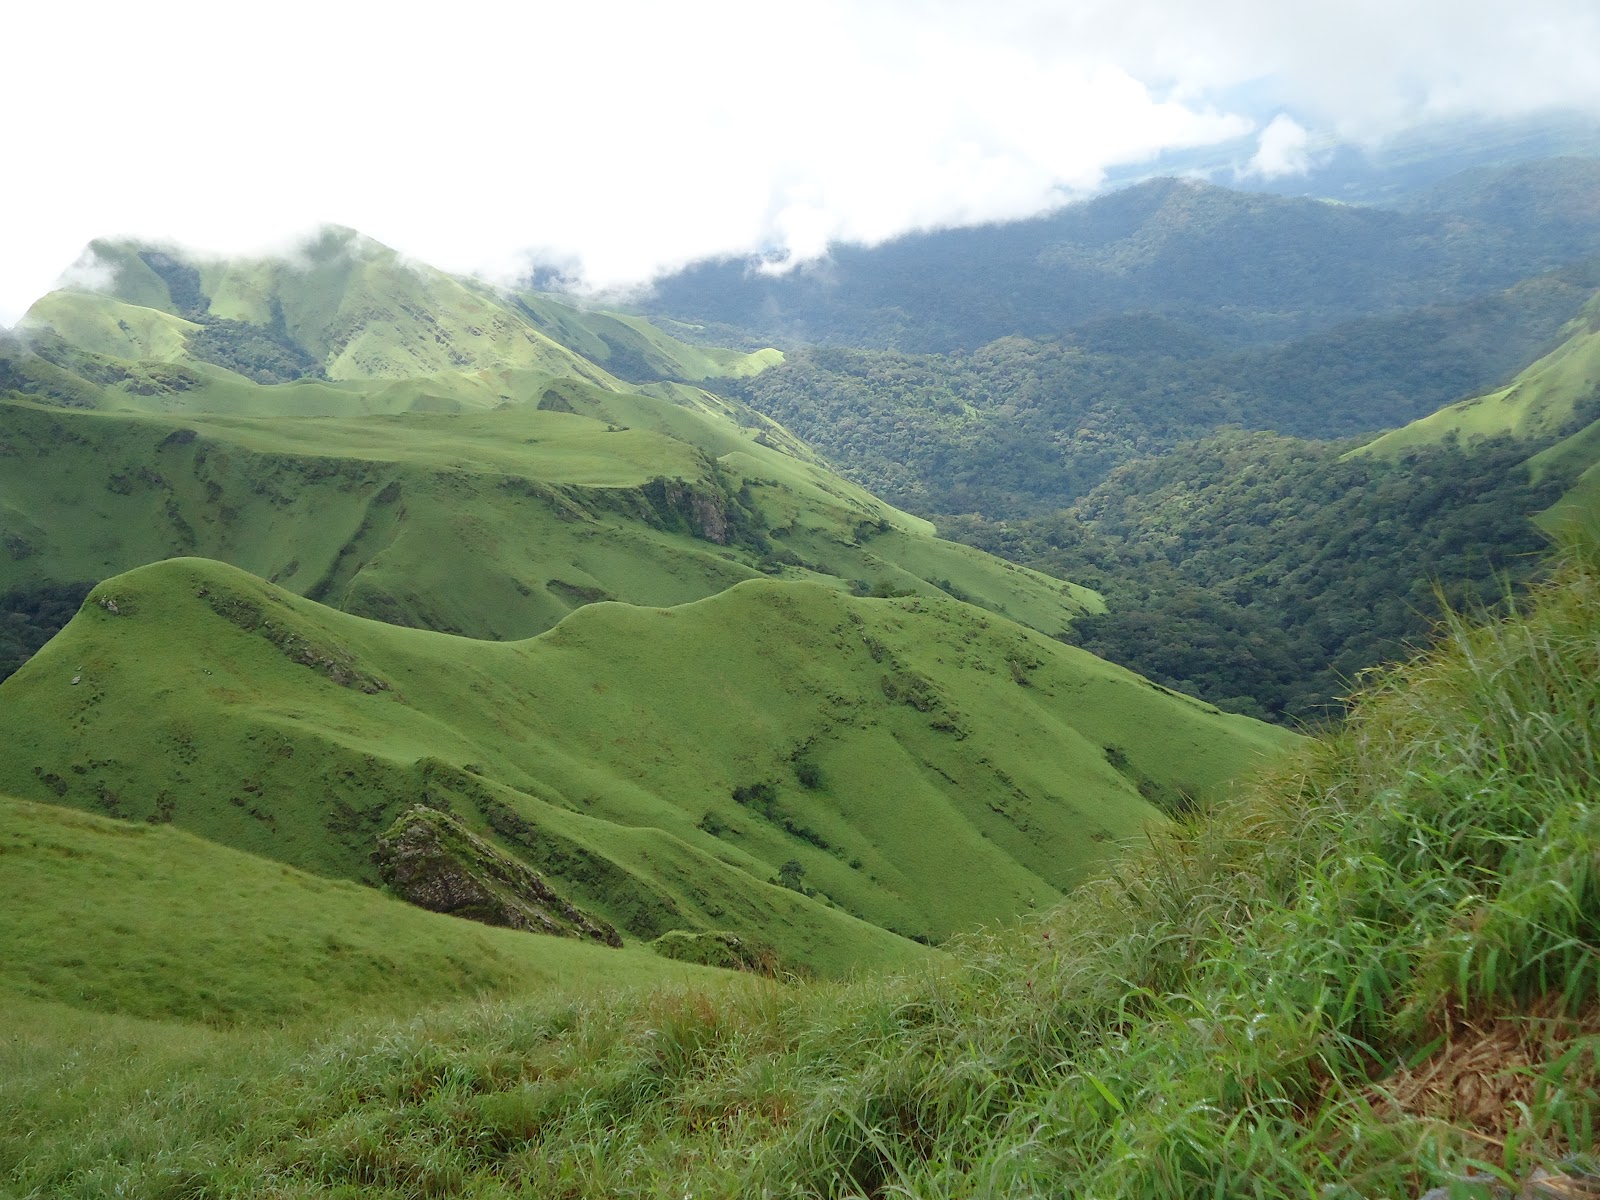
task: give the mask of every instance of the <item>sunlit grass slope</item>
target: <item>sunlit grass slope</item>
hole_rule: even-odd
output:
[[[1558,536],[1573,535],[1589,540],[1600,538],[1600,420],[1595,419],[1600,413],[1600,297],[1596,297],[1566,329],[1564,340],[1546,356],[1533,363],[1503,389],[1456,403],[1370,442],[1352,453],[1399,457],[1409,449],[1458,438],[1464,443],[1499,437],[1528,440],[1567,436],[1527,460],[1535,481],[1550,471],[1576,474],[1577,479],[1559,501],[1536,519],[1546,530]]]
[[[839,587],[956,594],[1054,635],[1100,601],[1094,593],[933,537],[931,527],[882,503],[815,462],[786,453],[761,425],[743,429],[705,393],[699,408],[668,399],[613,393],[567,381],[542,401],[493,411],[295,418],[266,415],[275,389],[247,383],[261,403],[244,414],[195,411],[133,416],[1,401],[0,589],[95,580],[164,557],[194,553],[224,560],[343,609],[403,624],[500,639],[537,634],[583,603],[607,599],[658,605],[688,602],[757,576],[820,579]]]
[[[339,1016],[355,1011],[409,1012],[445,1000],[556,989],[576,991],[709,979],[710,975],[640,949],[617,950],[574,940],[496,929],[429,913],[353,883],[323,878],[206,841],[168,825],[118,821],[65,808],[0,797],[0,973],[0,1004],[21,999],[137,1016],[223,1023]]]
[[[81,349],[124,359],[172,362],[207,359],[207,339],[194,337],[201,323],[237,323],[266,331],[303,351],[307,362],[331,380],[397,379],[510,370],[579,379],[609,387],[660,380],[691,382],[753,374],[783,358],[777,350],[742,352],[687,345],[637,316],[582,310],[535,293],[502,294],[475,280],[452,277],[348,229],[331,227],[284,257],[208,261],[133,242],[96,242],[89,248],[108,287],[105,292],[64,291],[45,298],[30,311],[27,325],[50,328]]]
[[[1191,803],[1202,802],[1293,736],[1161,690],[1092,656],[950,599],[863,600],[820,585],[757,580],[682,608],[588,605],[542,636],[519,643],[478,642],[348,617],[212,561],[176,559],[104,582],[69,626],[0,688],[0,788],[135,820],[167,820],[209,839],[330,876],[372,881],[372,840],[411,802],[450,810],[547,874],[578,902],[640,938],[675,928],[731,929],[771,941],[785,960],[830,973],[864,961],[902,960],[916,948],[885,931],[931,939],[1050,903],[1102,858]],[[805,892],[774,883],[791,859],[802,869]]]
[[[1453,404],[1366,444],[1358,453],[1397,456],[1410,447],[1436,443],[1453,435],[1466,442],[1487,437],[1504,436],[1527,439],[1553,435],[1586,413],[1600,389],[1600,296],[1595,297],[1566,329],[1564,339],[1554,350],[1525,369],[1505,388]]]
[[[1580,554],[1511,619],[1478,626],[1453,621],[1439,650],[1369,685],[1343,730],[1308,746],[1245,793],[1161,837],[1034,923],[962,943],[918,973],[713,996],[693,991],[603,1002],[542,998],[349,1027],[324,1037],[191,1034],[115,1021],[31,1023],[0,1043],[0,1182],[25,1195],[498,1196],[1079,1196],[1155,1200],[1178,1196],[1417,1197],[1437,1186],[1459,1194],[1585,1195],[1593,1190],[1600,1111],[1600,793],[1595,679],[1600,676],[1600,564]]]

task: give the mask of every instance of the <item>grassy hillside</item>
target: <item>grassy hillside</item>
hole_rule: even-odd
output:
[[[185,828],[210,840],[332,877],[375,883],[374,840],[414,803],[451,813],[552,879],[575,903],[641,939],[676,930],[728,932],[772,948],[780,964],[834,974],[864,962],[914,962],[923,942],[1049,903],[1114,847],[1211,794],[1284,737],[1168,694],[1008,621],[1057,637],[1100,600],[1093,592],[934,537],[932,527],[840,478],[779,425],[688,381],[758,368],[772,358],[690,349],[633,320],[561,309],[534,296],[503,300],[347,234],[332,234],[291,262],[195,263],[139,246],[97,246],[113,291],[47,296],[7,350],[0,414],[0,584],[23,647],[84,583],[106,578],[71,626],[33,657],[0,692],[3,777],[22,795]],[[628,386],[533,326],[644,378]]]
[[[592,604],[530,642],[477,642],[346,617],[215,562],[177,559],[102,583],[69,626],[0,688],[0,789],[135,820],[169,821],[209,839],[330,876],[372,881],[372,840],[411,802],[449,810],[525,858],[585,906],[639,938],[677,927],[738,930],[771,941],[787,961],[830,972],[915,949],[883,930],[929,939],[1050,903],[1114,848],[1218,790],[1290,736],[1175,695],[1083,653],[951,599],[856,599],[826,586],[758,580],[679,609]]]
[[[1393,458],[1413,447],[1433,444],[1454,437],[1464,442],[1499,436],[1529,439],[1552,436],[1593,420],[1600,398],[1600,296],[1595,296],[1565,329],[1557,347],[1524,369],[1504,387],[1447,406],[1363,446],[1359,454]]]
[[[573,608],[596,599],[670,605],[709,595],[742,580],[765,576],[826,581],[837,587],[957,595],[1055,635],[1100,601],[1092,592],[932,537],[930,524],[896,511],[813,462],[784,452],[787,439],[735,424],[706,393],[695,408],[672,400],[610,393],[567,382],[533,403],[490,412],[301,418],[182,411],[168,415],[123,415],[0,401],[0,434],[7,466],[0,482],[0,592],[93,581],[166,556],[196,554],[223,559],[339,608],[398,623],[493,638],[525,637],[548,628]],[[265,408],[279,389],[250,385]]]
[[[1553,533],[1593,537],[1600,533],[1600,387],[1600,296],[1596,296],[1565,329],[1558,347],[1519,373],[1506,387],[1453,404],[1362,446],[1354,454],[1394,461],[1417,449],[1452,441],[1469,446],[1505,436],[1545,446],[1526,460],[1533,478],[1572,481],[1563,495],[1540,516],[1540,524]]]
[[[638,317],[579,309],[544,295],[501,295],[478,281],[449,276],[348,229],[330,227],[288,256],[268,259],[203,260],[140,243],[100,241],[89,247],[97,266],[110,280],[108,293],[54,293],[30,309],[24,327],[49,328],[79,348],[122,359],[207,362],[263,383],[310,377],[329,380],[400,379],[497,371],[517,371],[577,379],[608,387],[662,380],[689,382],[756,373],[783,357],[776,351],[741,352],[689,346]]]
[[[348,231],[332,231],[294,259],[200,263],[134,244],[95,244],[113,285],[108,293],[57,292],[42,299],[0,353],[0,447],[9,465],[0,482],[0,593],[19,592],[22,612],[42,589],[72,588],[169,555],[199,554],[232,562],[319,600],[387,621],[490,638],[529,637],[584,603],[610,599],[656,605],[687,602],[756,576],[825,580],[858,591],[956,595],[1055,635],[1100,601],[1090,592],[932,538],[933,529],[837,476],[780,425],[691,381],[758,371],[779,356],[688,347],[636,318],[580,311],[532,294],[506,298],[411,262]],[[628,385],[596,363],[605,362],[646,381]]]
[[[504,295],[477,281],[455,278],[408,259],[350,230],[331,228],[287,257],[255,260],[205,260],[138,243],[95,242],[90,248],[108,290],[53,292],[33,305],[9,346],[0,346],[0,386],[69,406],[141,411],[185,410],[281,416],[472,410],[533,401],[551,384],[574,380],[608,390],[663,381],[689,383],[754,374],[783,359],[776,350],[745,352],[687,345],[638,317],[578,309],[536,294]],[[277,385],[264,394],[248,385]]]
[[[0,929],[0,995],[6,1004],[52,1005],[149,1018],[225,1024],[335,1017],[357,1012],[409,1012],[447,1000],[549,991],[594,991],[638,984],[716,986],[709,974],[638,949],[617,950],[562,938],[512,932],[435,915],[349,882],[320,877],[203,840],[169,825],[123,822],[66,808],[0,797],[0,902],[9,916]]]
[[[1600,564],[1579,556],[1516,618],[1476,627],[1456,621],[1439,650],[1368,688],[1349,724],[1205,819],[1182,826],[1034,923],[962,945],[932,970],[719,997],[692,990],[598,1003],[549,998],[249,1042],[101,1020],[74,1028],[31,1023],[0,1049],[0,1178],[22,1194],[260,1196],[348,1191],[366,1196],[916,1195],[921,1196],[1417,1196],[1436,1186],[1464,1195],[1541,1180],[1546,1196],[1592,1191],[1600,1089],[1595,942],[1600,938],[1595,679],[1600,673]],[[83,1072],[84,1052],[107,1068]]]
[[[695,383],[721,378],[753,376],[783,361],[782,352],[769,348],[746,352],[686,343],[671,336],[640,316],[576,308],[550,295],[522,291],[510,297],[509,305],[555,341],[603,367],[614,376],[637,384],[652,381]]]

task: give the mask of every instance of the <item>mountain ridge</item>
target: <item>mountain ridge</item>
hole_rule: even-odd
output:
[[[775,340],[923,352],[967,351],[1006,335],[1053,336],[1100,317],[1141,309],[1163,313],[1240,347],[1313,333],[1353,316],[1462,300],[1593,253],[1600,214],[1581,206],[1533,234],[1524,234],[1496,207],[1467,195],[1469,213],[1446,209],[1412,212],[1247,192],[1169,178],[1150,180],[1022,222],[909,235],[871,248],[836,246],[824,264],[781,275],[753,271],[742,258],[698,265],[658,282],[644,311]],[[1531,190],[1542,196],[1587,195],[1600,185],[1600,159],[1571,159]],[[1523,164],[1490,172],[1489,179],[1516,178],[1530,169]]]

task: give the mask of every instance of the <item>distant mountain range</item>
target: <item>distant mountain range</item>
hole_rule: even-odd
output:
[[[871,248],[835,246],[823,263],[780,274],[763,273],[760,263],[736,260],[703,264],[658,281],[647,312],[786,345],[810,343],[929,352],[971,349],[1005,336],[1057,336],[1092,321],[1141,311],[1158,314],[1221,346],[1249,346],[1304,336],[1353,317],[1456,302],[1593,254],[1600,222],[1600,159],[1563,158],[1471,172],[1426,193],[1403,210],[1244,192],[1173,178],[1149,180],[1029,221],[910,235]]]

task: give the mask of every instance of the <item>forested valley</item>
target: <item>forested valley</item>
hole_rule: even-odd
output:
[[[802,283],[764,286],[814,321],[832,312],[829,338],[792,349],[783,363],[727,389],[817,447],[847,476],[907,509],[934,519],[944,535],[1103,591],[1111,611],[1075,622],[1070,637],[1094,652],[1231,710],[1291,724],[1334,717],[1358,673],[1425,641],[1443,606],[1502,603],[1530,573],[1547,539],[1530,520],[1572,486],[1581,463],[1533,473],[1525,461],[1600,417],[1600,397],[1581,398],[1553,427],[1414,447],[1401,458],[1352,455],[1362,443],[1462,398],[1499,388],[1556,346],[1600,285],[1600,260],[1588,256],[1486,291],[1398,308],[1399,285],[1365,295],[1375,312],[1284,313],[1275,307],[1328,281],[1333,264],[1283,249],[1318,216],[1297,203],[1169,189],[1120,194],[1057,218],[1051,236],[1078,237],[1078,261],[1155,271],[1131,249],[1166,244],[1175,207],[1226,214],[1191,233],[1179,271],[1185,279],[1234,255],[1231,274],[1187,287],[1190,294],[1233,292],[1239,303],[1209,312],[1129,292],[1126,312],[1102,312],[1056,334],[1014,332],[969,349],[930,350],[909,295],[909,325],[892,326],[854,301],[880,277],[861,265],[874,252],[893,271],[918,259],[894,246],[848,259],[856,273],[832,292]],[[1510,222],[1506,194],[1522,187],[1545,217],[1503,241],[1495,261],[1580,249],[1584,213],[1571,211],[1570,185],[1590,164],[1561,163],[1525,172],[1473,173],[1414,200]],[[1341,268],[1347,305],[1358,308],[1349,268]],[[1371,287],[1395,262],[1368,262]],[[971,233],[929,239],[947,250]],[[1240,243],[1245,226],[1261,235],[1254,248]],[[925,301],[930,315],[949,302],[943,294]]]

